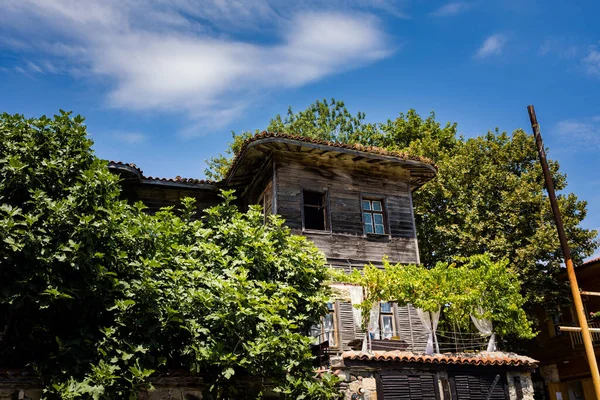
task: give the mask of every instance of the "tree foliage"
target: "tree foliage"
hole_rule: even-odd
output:
[[[265,225],[262,212],[256,207],[243,214],[232,204],[233,194],[225,191],[223,204],[207,210],[203,220],[195,218],[193,200],[185,199],[180,213],[168,208],[149,216],[141,203],[131,207],[119,199],[119,182],[92,153],[82,118],[63,113],[53,118],[26,119],[18,115],[3,114],[0,120],[0,348],[3,366],[18,367],[32,366],[42,377],[48,398],[91,398],[98,399],[135,398],[141,389],[151,387],[150,378],[167,370],[182,369],[202,376],[207,385],[207,394],[220,398],[259,398],[261,387],[237,393],[245,376],[267,377],[286,398],[333,398],[335,378],[327,376],[317,381],[311,367],[310,339],[303,335],[325,310],[326,290],[321,284],[326,275],[324,259],[314,245],[302,237],[291,235],[281,219],[273,215]]]
[[[434,160],[439,168],[437,177],[414,193],[415,218],[422,264],[431,268],[439,262],[450,263],[458,258],[487,253],[495,263],[506,258],[521,280],[527,310],[538,304],[554,310],[563,300],[565,286],[556,279],[562,260],[559,243],[548,200],[533,138],[520,129],[510,134],[496,130],[471,139],[459,136],[456,123],[439,124],[433,111],[425,120],[413,110],[382,123],[366,123],[364,112],[354,116],[346,110],[342,101],[325,101],[312,104],[307,110],[295,113],[290,108],[285,119],[275,116],[267,129],[316,138],[377,146],[392,150],[402,150]],[[558,162],[550,160],[554,183],[559,193],[558,199],[575,263],[580,262],[597,248],[596,231],[582,228],[581,224],[586,215],[586,203],[567,191],[566,176],[560,172]],[[236,145],[229,149],[233,153],[240,148],[243,136],[234,135]],[[209,170],[215,170],[215,164],[209,162]]]
[[[365,297],[360,306],[364,315],[368,315],[373,305],[378,301],[395,302],[401,305],[409,304],[429,312],[444,310],[444,314],[452,324],[463,327],[470,326],[470,315],[490,320],[494,325],[494,331],[502,336],[515,335],[521,338],[532,338],[534,334],[523,307],[525,301],[520,292],[521,286],[517,275],[508,266],[508,261],[492,262],[488,255],[470,256],[454,264],[440,263],[428,269],[418,265],[391,264],[384,259],[384,270],[368,264],[362,273],[355,269],[351,275],[333,274],[336,280],[359,285],[364,288]]]

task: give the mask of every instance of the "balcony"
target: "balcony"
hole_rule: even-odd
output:
[[[583,336],[581,332],[568,332],[571,340],[572,347],[575,348],[583,345]],[[596,346],[596,345],[600,345],[600,332],[592,332],[590,334],[592,339],[592,343]],[[600,321],[594,320],[588,322],[588,328],[600,328]],[[572,324],[572,326],[579,326],[575,324]]]

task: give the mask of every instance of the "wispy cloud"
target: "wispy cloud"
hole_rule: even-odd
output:
[[[553,56],[559,59],[572,59],[581,54],[582,47],[574,38],[560,37],[554,37],[544,40],[538,50],[538,54],[541,56]]]
[[[480,48],[476,51],[475,57],[481,59],[487,58],[492,56],[496,56],[501,55],[506,45],[507,41],[506,35],[501,34],[494,34],[485,39],[483,43]]]
[[[128,144],[137,144],[141,143],[146,140],[145,139],[145,135],[141,133],[135,132],[114,132],[112,136],[117,140]]]
[[[433,11],[430,15],[437,17],[450,17],[458,15],[465,12],[471,8],[472,4],[467,2],[461,1],[451,2],[444,5]]]
[[[0,4],[0,32],[11,39],[2,41],[2,45],[22,51],[25,45],[29,50],[29,60],[18,69],[35,73],[70,73],[80,76],[109,78],[106,96],[108,106],[121,108],[170,112],[184,112],[194,126],[223,123],[243,112],[263,92],[302,86],[341,72],[375,62],[388,56],[395,50],[382,29],[382,24],[369,9],[388,7],[393,3],[376,1],[366,5],[357,0],[350,9],[341,2],[333,1],[324,8],[305,1],[294,7],[287,2],[270,3],[265,0],[257,0],[241,3],[235,0],[156,0],[152,2],[139,2],[131,0],[7,0]],[[241,34],[255,33],[256,40],[240,40]]]
[[[561,141],[566,147],[576,149],[579,151],[598,151],[600,148],[600,115],[586,118],[564,120],[557,123],[554,130],[559,136]]]
[[[582,62],[585,69],[588,74],[595,76],[600,77],[600,47],[597,45],[593,45],[588,48],[587,55],[583,58]]]

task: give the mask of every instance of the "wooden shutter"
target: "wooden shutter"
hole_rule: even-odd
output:
[[[415,308],[411,305],[406,305],[408,306],[397,307],[398,319],[398,332],[400,339],[409,344],[408,348],[405,350],[420,353],[424,352],[427,342],[428,334],[419,318]]]
[[[339,337],[341,345],[340,348],[343,350],[350,350],[348,343],[353,340],[357,337],[353,315],[353,305],[349,302],[338,302],[338,307],[337,307],[339,319],[338,321],[339,331]]]
[[[382,395],[381,399],[386,400],[437,400],[435,385],[436,383],[435,376],[431,374],[411,374],[398,371],[391,371],[383,373],[380,377],[380,384]]]
[[[484,373],[470,372],[456,374],[452,376],[456,395],[456,400],[508,400],[506,393],[505,381],[501,373]]]

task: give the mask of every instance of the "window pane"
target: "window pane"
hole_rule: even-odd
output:
[[[375,233],[380,234],[385,234],[385,232],[384,225],[380,225],[376,224],[375,227]]]
[[[367,224],[373,224],[372,215],[371,213],[365,212],[363,214],[364,223]]]
[[[375,214],[374,212],[373,216],[375,225],[376,224],[383,225],[383,215],[381,214]]]
[[[391,311],[391,303],[383,302],[382,302],[380,306],[381,308],[381,312],[386,313],[390,313]]]
[[[329,345],[331,346],[335,345],[335,340],[334,325],[333,314],[331,313],[326,315],[325,315],[323,319],[323,341],[327,340],[329,341]]]
[[[390,339],[393,335],[392,321],[392,317],[390,316],[382,316],[382,338],[385,339]]]
[[[372,206],[374,211],[382,211],[382,205],[381,201],[372,201]]]
[[[371,224],[366,224],[364,225],[365,229],[365,233],[374,233],[373,230],[373,225]]]
[[[312,344],[318,344],[322,342],[321,331],[321,326],[319,325],[314,325],[310,328],[310,332],[309,334],[312,339]]]
[[[362,200],[362,206],[363,210],[371,210],[371,202],[367,200]]]
[[[327,304],[327,308],[329,311],[333,311],[334,310],[334,306],[333,302],[328,302]]]

